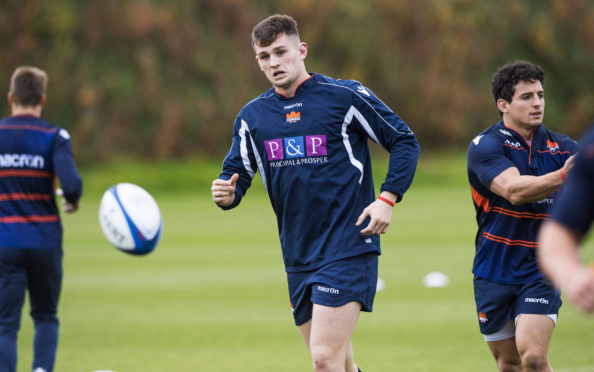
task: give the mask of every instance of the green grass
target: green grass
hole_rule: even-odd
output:
[[[258,371],[291,372],[311,370],[309,356],[292,320],[274,215],[258,178],[239,208],[224,212],[215,207],[210,198],[210,181],[218,175],[219,165],[201,161],[187,161],[152,164],[123,163],[84,171],[85,193],[81,209],[77,214],[63,216],[65,232],[65,275],[60,309],[61,333],[56,370],[62,372],[90,372],[104,368],[116,372],[183,371],[219,372]],[[474,251],[475,220],[470,194],[465,177],[465,160],[462,154],[423,155],[414,184],[402,203],[396,206],[390,231],[382,239],[383,254],[380,258],[380,277],[386,281],[386,289],[377,294],[373,313],[362,313],[353,338],[356,359],[364,371],[495,371],[495,364],[478,330],[473,297],[471,268]],[[164,220],[163,238],[154,253],[144,257],[129,256],[110,247],[101,233],[97,218],[98,205],[102,192],[111,184],[124,181],[137,183],[152,192],[160,205]],[[594,371],[594,318],[578,314],[570,305],[564,305],[549,355],[557,372]],[[32,326],[26,311],[19,340],[19,371],[30,371]],[[439,289],[427,289],[422,286],[422,276],[436,269],[450,276],[450,286]],[[377,186],[385,173],[385,158],[380,158],[376,165]],[[592,243],[583,250],[588,260],[594,258]]]

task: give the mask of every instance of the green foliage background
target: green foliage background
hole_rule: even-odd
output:
[[[46,117],[71,131],[79,161],[86,164],[121,156],[165,158],[222,156],[229,145],[232,122],[243,105],[270,86],[256,65],[250,43],[251,28],[261,19],[275,12],[292,14],[299,21],[302,39],[309,44],[308,69],[334,77],[361,80],[402,117],[417,134],[423,148],[465,146],[476,133],[499,119],[490,94],[490,79],[496,68],[511,60],[528,59],[542,66],[546,73],[547,108],[545,122],[549,128],[578,137],[594,118],[594,62],[594,2],[587,0],[511,0],[491,1],[469,0],[277,0],[172,0],[168,1],[150,0],[3,0],[0,6],[0,87],[7,87],[11,73],[17,65],[32,64],[47,69],[50,76],[49,101],[45,111]]]

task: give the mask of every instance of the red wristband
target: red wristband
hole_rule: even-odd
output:
[[[383,196],[378,196],[378,200],[380,200],[386,203],[392,207],[396,206],[395,205],[395,203],[386,198],[382,197]]]
[[[566,179],[563,172],[562,167],[560,170],[560,174],[561,178],[564,183],[566,182]]]

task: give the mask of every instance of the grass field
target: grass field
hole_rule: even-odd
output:
[[[56,370],[60,372],[90,372],[103,369],[118,372],[200,372],[251,371],[292,372],[311,370],[309,356],[292,320],[274,215],[258,178],[238,209],[226,212],[220,210],[210,201],[210,181],[218,175],[218,164],[191,161],[154,164],[137,164],[124,162],[117,166],[83,170],[85,189],[81,210],[77,214],[64,216],[65,242],[65,272],[60,314],[62,325]],[[496,371],[495,365],[478,329],[473,297],[471,268],[474,250],[475,219],[465,175],[465,158],[459,154],[423,155],[415,182],[402,203],[395,207],[392,227],[382,239],[383,254],[380,258],[380,277],[386,281],[386,288],[377,294],[373,313],[362,313],[353,338],[356,359],[364,372],[417,371]],[[164,220],[163,238],[155,252],[145,257],[131,257],[112,248],[103,237],[97,219],[98,204],[103,190],[117,182],[133,182],[147,188],[160,204]],[[567,303],[562,309],[550,350],[550,357],[556,372],[594,372],[594,317],[581,316]],[[19,340],[19,371],[30,371],[32,326],[25,312]],[[430,289],[422,287],[422,276],[436,269],[450,276],[450,286]],[[384,173],[385,159],[380,159],[375,169],[378,188]],[[594,259],[594,247],[589,243],[584,252],[589,260]]]

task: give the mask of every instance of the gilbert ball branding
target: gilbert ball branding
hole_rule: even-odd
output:
[[[99,221],[103,232],[108,241],[118,250],[135,255],[144,255],[153,251],[158,243],[162,233],[162,217],[157,203],[149,193],[139,186],[129,183],[118,183],[107,190],[104,194],[100,203],[99,212]]]

